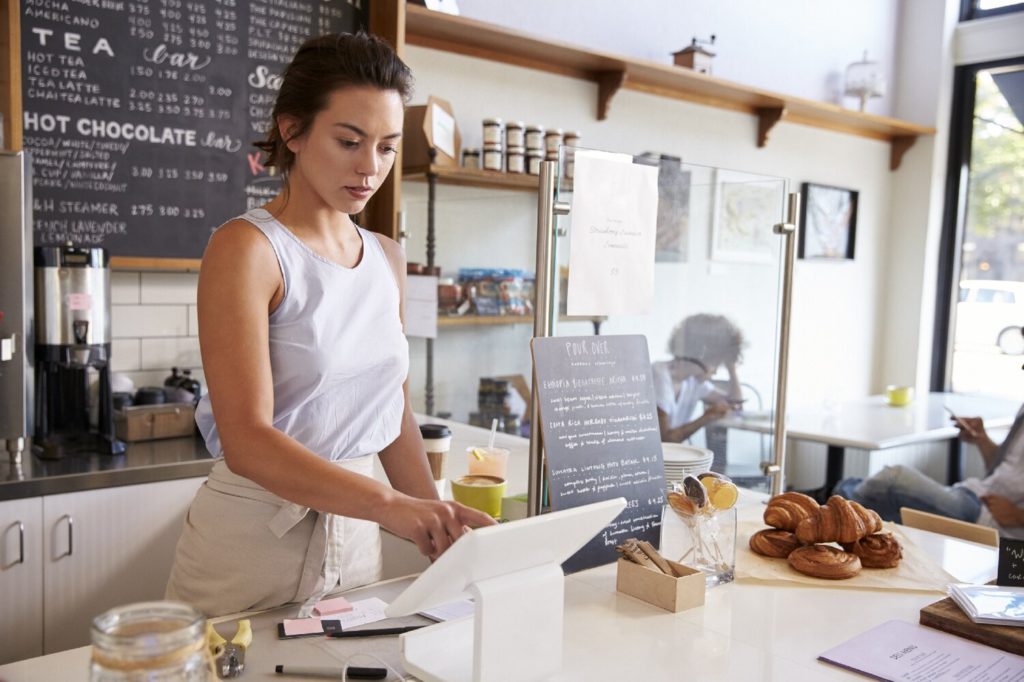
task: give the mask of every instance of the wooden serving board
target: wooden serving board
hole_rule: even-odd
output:
[[[996,648],[1020,655],[1024,650],[1024,627],[980,624],[973,622],[950,597],[921,608],[919,622],[924,625]]]

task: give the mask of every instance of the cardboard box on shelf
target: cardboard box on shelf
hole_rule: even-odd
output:
[[[427,99],[427,104],[407,107],[405,115],[402,145],[402,160],[403,168],[422,169],[430,164],[459,167],[460,161],[461,136],[455,121],[451,105],[445,100],[432,96]]]

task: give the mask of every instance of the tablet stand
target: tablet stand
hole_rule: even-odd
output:
[[[564,608],[564,576],[559,563],[548,563],[470,583],[469,590],[475,601],[475,616],[447,622],[400,635],[403,664],[406,670],[425,682],[492,682],[512,680],[522,681],[548,678],[561,670]]]

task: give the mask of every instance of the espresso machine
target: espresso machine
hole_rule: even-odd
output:
[[[125,444],[115,438],[110,372],[111,332],[109,257],[105,249],[68,246],[39,246],[34,249],[35,279],[35,432],[32,451],[42,459],[59,459],[78,450],[115,455],[125,452]],[[98,380],[96,413],[98,417],[94,427],[90,421],[90,380],[95,373]]]

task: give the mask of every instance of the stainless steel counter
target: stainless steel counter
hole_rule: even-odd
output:
[[[113,456],[91,453],[79,453],[57,461],[44,461],[26,453],[20,465],[13,465],[7,460],[0,461],[0,501],[86,490],[204,476],[208,473],[215,461],[200,438],[186,437],[143,442],[130,443],[125,455]]]

